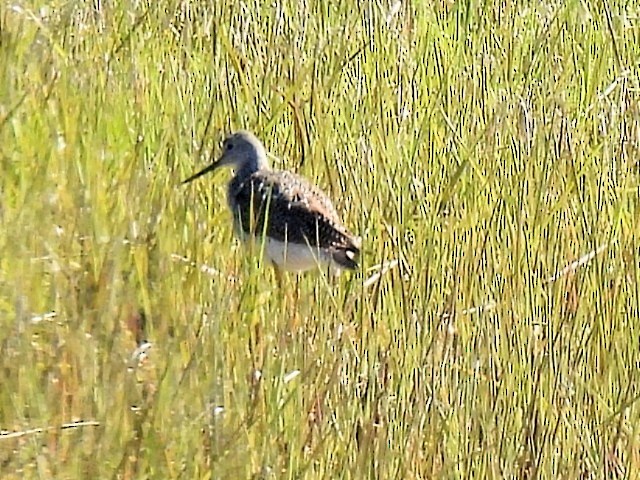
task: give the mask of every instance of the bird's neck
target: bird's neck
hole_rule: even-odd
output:
[[[262,153],[257,155],[246,162],[239,168],[235,171],[235,176],[242,178],[247,177],[260,170],[269,169],[269,164],[266,157],[266,154]]]

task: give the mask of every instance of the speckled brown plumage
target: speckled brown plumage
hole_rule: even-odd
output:
[[[302,177],[290,172],[270,169],[262,143],[249,132],[241,131],[230,136],[225,140],[223,153],[218,161],[186,180],[185,183],[219,167],[227,165],[234,167],[235,174],[228,186],[228,202],[233,215],[236,230],[243,239],[248,235],[260,238],[264,235],[272,243],[267,250],[273,263],[285,269],[304,270],[321,263],[330,263],[340,268],[357,269],[360,244],[359,239],[350,233],[342,223],[330,199],[317,187]],[[287,250],[291,250],[292,260],[287,259]]]
[[[307,245],[327,251],[336,263],[344,268],[353,269],[357,268],[357,258],[359,251],[356,240],[342,224],[332,203],[319,189],[300,176],[286,171],[259,170],[244,178],[234,178],[230,183],[228,193],[229,204],[234,214],[236,229],[240,229],[245,234],[260,235],[264,234],[274,240]],[[265,228],[265,219],[268,220]]]

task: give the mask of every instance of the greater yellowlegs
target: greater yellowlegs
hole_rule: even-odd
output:
[[[343,224],[330,199],[317,187],[302,177],[288,171],[270,169],[264,145],[251,132],[239,131],[227,137],[223,143],[223,150],[220,159],[182,182],[187,183],[222,166],[231,166],[236,173],[228,184],[228,205],[232,212],[236,232],[242,240],[253,239],[264,243],[264,252],[275,267],[279,278],[279,270],[304,271],[328,265],[334,269],[357,269],[360,244],[359,238],[350,233]]]

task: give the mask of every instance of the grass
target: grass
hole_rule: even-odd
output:
[[[640,466],[638,243],[640,9],[628,2],[547,2],[543,3],[411,2],[244,2],[231,7],[221,2],[33,2],[26,0],[0,5],[0,429],[0,471],[5,478],[634,478]],[[305,174],[329,192],[348,225],[363,237],[362,271],[333,281],[318,273],[286,279],[286,291],[299,291],[298,303],[276,288],[273,273],[234,242],[221,174],[184,187],[178,183],[207,162],[226,131],[253,129],[276,157],[273,164]],[[376,278],[377,265],[396,261],[398,265]]]

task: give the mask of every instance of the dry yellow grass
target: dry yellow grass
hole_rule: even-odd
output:
[[[629,2],[587,3],[358,2],[352,5],[320,1],[227,3],[169,2],[23,2],[0,5],[0,458],[1,478],[633,478],[639,467],[638,195],[640,10]],[[251,128],[281,157],[274,164],[303,173],[330,192],[346,222],[363,237],[363,270],[333,282],[319,274],[286,279],[301,297],[295,306],[276,288],[270,271],[242,253],[233,239],[221,175],[188,190],[178,182],[206,161],[227,130]]]

